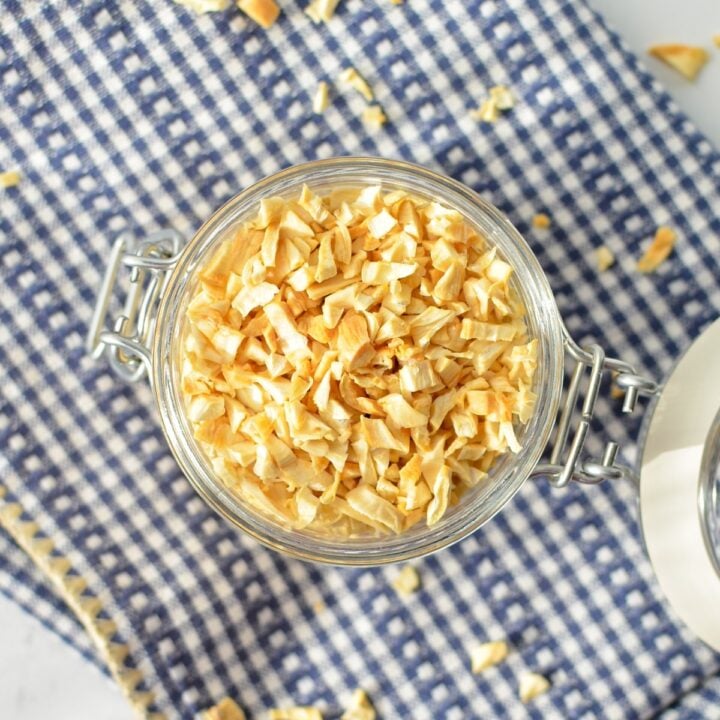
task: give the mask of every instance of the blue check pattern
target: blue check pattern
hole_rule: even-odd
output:
[[[634,490],[619,484],[561,490],[529,483],[494,521],[457,546],[417,563],[424,586],[402,601],[389,586],[396,568],[344,570],[312,566],[278,556],[238,534],[211,513],[180,474],[165,445],[147,386],[125,386],[84,354],[83,339],[109,247],[119,232],[145,233],[168,226],[190,235],[215,208],[246,185],[287,165],[337,154],[371,154],[414,161],[454,176],[505,211],[532,245],[547,273],[570,331],[580,343],[593,341],[658,377],[720,309],[720,158],[619,40],[582,0],[413,0],[397,7],[386,0],[344,0],[331,23],[315,27],[292,0],[273,29],[263,33],[236,10],[199,17],[168,0],[5,1],[0,10],[0,168],[20,168],[23,183],[0,193],[0,478],[86,577],[118,624],[118,632],[168,718],[187,718],[227,693],[239,699],[253,718],[274,705],[319,704],[332,719],[354,686],[366,688],[382,717],[421,720],[481,718],[720,718],[720,659],[683,627],[663,600],[642,549]],[[93,659],[94,655],[72,619],[6,537],[0,535],[0,589]],[[382,131],[368,132],[359,119],[365,101],[356,93],[335,92],[324,116],[310,112],[315,85],[352,64],[368,79],[389,119]],[[677,252],[655,275],[639,276],[633,264],[660,223],[678,230]],[[496,83],[512,87],[518,104],[495,125],[479,124],[468,116]],[[507,661],[477,677],[469,671],[469,652],[477,642],[508,637],[513,649]],[[624,443],[626,462],[634,461],[638,420],[627,423],[609,398],[599,405],[606,432]],[[528,669],[546,674],[553,688],[526,708],[517,699],[517,678]],[[598,275],[592,250],[607,244],[618,260],[613,270]],[[544,210],[554,219],[546,232],[531,228],[531,217]]]

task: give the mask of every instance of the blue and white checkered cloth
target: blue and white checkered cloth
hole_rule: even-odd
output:
[[[141,234],[168,226],[189,235],[219,205],[246,185],[289,164],[345,153],[399,157],[440,170],[470,185],[508,214],[540,256],[570,331],[580,342],[599,341],[608,351],[659,377],[720,308],[720,157],[583,0],[410,0],[398,7],[385,0],[344,0],[330,25],[314,26],[292,0],[275,26],[265,33],[236,11],[199,17],[168,0],[4,1],[0,13],[0,169],[21,168],[23,183],[0,193],[0,477],[104,600],[158,704],[172,718],[188,718],[226,693],[238,697],[254,718],[268,706],[320,703],[332,715],[353,687],[365,687],[384,719],[459,720],[479,718],[708,718],[720,716],[720,658],[691,636],[664,602],[641,544],[634,488],[619,483],[560,491],[529,482],[496,520],[460,544],[418,563],[424,587],[401,601],[389,585],[396,568],[344,570],[307,565],[266,551],[215,517],[180,474],[166,447],[147,386],[126,386],[84,354],[83,340],[110,244],[123,229]],[[0,534],[0,589],[92,657],[78,627],[7,538]],[[368,132],[358,118],[365,103],[359,94],[335,94],[325,115],[312,115],[310,102],[317,84],[352,64],[368,79],[390,121],[380,132]],[[660,223],[678,229],[676,253],[655,275],[640,276],[634,263]],[[468,115],[497,83],[512,87],[518,105],[494,125],[479,124]],[[470,674],[468,654],[475,643],[507,636],[514,649],[507,662],[478,676]],[[611,436],[624,442],[630,462],[638,420],[626,423],[610,400],[602,400],[599,411]],[[517,698],[517,678],[524,670],[540,671],[553,681],[550,692],[525,708]],[[603,243],[616,254],[617,265],[598,275],[592,251]],[[550,231],[532,230],[529,219],[541,210],[553,217]]]

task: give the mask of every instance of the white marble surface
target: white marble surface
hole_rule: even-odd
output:
[[[0,718],[11,720],[131,720],[135,717],[113,682],[33,618],[27,615],[4,597],[0,595]]]
[[[18,720],[131,720],[132,714],[117,689],[73,650],[64,645],[36,622],[0,596],[0,715]],[[633,49],[644,56],[648,45],[661,42],[682,42],[712,47],[711,36],[720,33],[720,4],[715,0],[590,0],[621,33]],[[716,144],[720,142],[720,49],[698,81],[692,85],[649,57],[645,63],[669,89],[681,106]]]
[[[712,41],[713,35],[720,35],[720,4],[715,0],[589,0],[621,35],[635,52],[639,54],[645,64],[668,89],[681,107],[716,145],[720,145],[720,93],[716,92],[720,84],[720,48],[716,48]],[[682,43],[702,46],[711,52],[712,58],[696,81],[691,84],[678,74],[647,54],[647,47],[663,43]]]

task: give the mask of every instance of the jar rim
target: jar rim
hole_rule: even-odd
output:
[[[211,215],[186,246],[168,282],[158,312],[156,329],[153,340],[151,381],[167,441],[176,460],[193,487],[215,511],[265,545],[296,558],[339,565],[371,566],[406,560],[435,552],[473,533],[505,506],[532,472],[549,441],[561,397],[564,354],[562,324],[548,280],[532,250],[511,222],[496,208],[462,183],[426,168],[402,161],[370,157],[339,157],[295,165],[267,177],[237,194]],[[467,494],[455,507],[450,517],[433,526],[355,542],[327,538],[278,526],[241,502],[216,478],[189,431],[177,382],[176,347],[184,314],[182,306],[196,272],[219,242],[226,238],[230,229],[246,219],[262,198],[301,187],[334,184],[346,186],[378,185],[403,187],[411,193],[429,197],[457,210],[486,236],[514,268],[517,288],[523,298],[532,335],[538,339],[538,365],[534,390],[537,395],[536,409],[523,432],[521,452],[511,457],[506,472],[494,479],[483,504],[466,502]]]

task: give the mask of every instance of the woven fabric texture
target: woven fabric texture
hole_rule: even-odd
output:
[[[313,25],[294,0],[286,0],[279,22],[265,33],[234,9],[201,17],[169,1],[5,2],[0,9],[0,169],[20,168],[22,183],[0,194],[0,479],[102,599],[157,705],[169,718],[187,718],[227,693],[237,698],[254,718],[273,705],[320,704],[333,719],[354,686],[365,687],[382,717],[422,720],[481,718],[651,718],[667,709],[667,718],[718,718],[718,658],[679,623],[660,594],[642,547],[634,488],[620,484],[555,491],[545,483],[527,484],[495,520],[457,546],[418,562],[423,589],[400,600],[390,585],[397,568],[343,570],[291,561],[256,545],[213,515],[178,471],[162,436],[149,387],[125,385],[84,353],[83,341],[110,246],[119,232],[145,233],[170,226],[189,236],[224,200],[267,174],[300,161],[345,154],[368,154],[410,160],[454,176],[505,211],[537,252],[571,333],[580,343],[593,342],[658,377],[720,309],[720,158],[615,36],[582,0],[408,0],[398,7],[387,0],[345,0],[329,25]],[[6,539],[0,537],[0,588],[92,657],[77,628]],[[359,118],[365,102],[357,92],[335,92],[325,115],[310,110],[317,83],[353,65],[368,79],[389,119],[384,129],[369,132]],[[604,432],[623,443],[624,461],[633,462],[638,421],[623,419],[615,402],[602,398],[590,451],[599,452]],[[657,273],[643,277],[634,270],[636,260],[660,224],[673,226],[680,236],[673,256]],[[514,647],[506,663],[475,677],[469,670],[469,652],[476,643],[506,637]],[[518,103],[495,124],[481,124],[468,115],[497,83],[511,87]],[[518,701],[517,679],[527,670],[542,672],[553,682],[550,691],[526,707]],[[618,263],[599,275],[592,251],[602,244],[612,249]],[[530,219],[541,210],[552,215],[551,229],[533,230]]]

